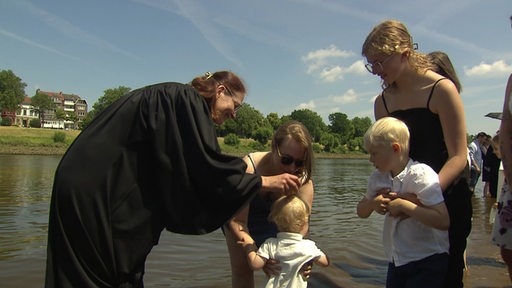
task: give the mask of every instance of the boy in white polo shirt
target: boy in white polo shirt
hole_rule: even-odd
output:
[[[268,219],[275,223],[279,231],[276,238],[268,238],[258,249],[249,234],[242,231],[245,235],[242,241],[238,242],[243,246],[247,256],[247,260],[251,269],[256,270],[263,268],[268,259],[274,259],[279,261],[281,269],[279,275],[270,275],[265,288],[307,288],[307,281],[300,272],[301,267],[306,263],[311,261],[324,267],[329,266],[329,260],[326,254],[320,250],[312,240],[302,238],[308,233],[309,225],[310,208],[308,204],[298,196],[293,195],[289,196],[283,196],[275,201],[272,206]]]
[[[409,132],[405,123],[393,117],[384,117],[376,122],[369,128],[364,137],[364,145],[376,169],[369,179],[367,193],[357,205],[357,215],[362,218],[368,218],[374,211],[385,215],[383,231],[383,244],[389,265],[387,274],[386,287],[430,287],[442,287],[449,259],[448,254],[449,245],[448,230],[450,222],[447,209],[445,205],[437,173],[427,165],[409,159]]]

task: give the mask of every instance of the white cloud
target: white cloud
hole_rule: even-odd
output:
[[[334,82],[338,80],[342,80],[345,74],[359,74],[359,75],[368,73],[362,60],[358,60],[346,68],[338,65],[336,66],[323,68],[319,75],[323,82]]]
[[[330,58],[345,57],[349,57],[353,55],[354,53],[352,52],[339,50],[335,45],[331,45],[327,48],[314,51],[308,53],[307,56],[302,57],[303,61],[307,62],[310,61],[316,62],[317,61],[323,61],[326,59]]]
[[[512,66],[507,64],[502,59],[491,64],[489,64],[482,62],[478,65],[470,68],[464,67],[465,75],[470,77],[475,76],[480,76],[492,78],[493,77],[498,77],[512,73]]]
[[[346,73],[361,74],[365,74],[365,76],[368,72],[366,68],[365,67],[365,63],[362,61],[364,60],[359,60],[355,62],[346,69]]]
[[[353,56],[354,54],[353,52],[340,50],[334,45],[331,45],[327,48],[309,52],[307,55],[302,57],[302,61],[308,65],[307,69],[307,73],[310,74],[319,70],[328,70],[332,69],[332,66],[336,66],[329,63],[332,59],[341,58],[345,58]]]
[[[329,47],[309,52],[307,55],[302,57],[302,60],[307,66],[306,70],[308,74],[318,77],[322,82],[329,83],[335,82],[344,79],[344,75],[349,74],[357,74],[359,75],[367,73],[362,60],[358,60],[354,62],[347,67],[340,63],[340,58],[348,58],[352,57],[356,54],[352,51],[340,50],[334,45],[330,45]]]
[[[297,109],[307,109],[314,110],[316,107],[315,101],[313,100],[308,101],[310,102],[304,103],[300,103],[297,107]]]
[[[320,73],[320,78],[325,82],[334,82],[339,79],[343,79],[343,68],[339,66],[334,66],[336,67],[328,68],[324,68]]]
[[[348,89],[343,95],[334,96],[330,97],[334,103],[339,103],[343,104],[352,103],[356,102],[358,100],[358,96],[356,92],[352,89]]]

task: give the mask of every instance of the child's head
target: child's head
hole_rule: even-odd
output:
[[[370,155],[370,161],[373,162],[377,169],[383,171],[392,170],[388,167],[392,167],[390,159],[397,158],[408,159],[409,147],[409,138],[410,136],[408,128],[405,123],[398,119],[391,117],[384,117],[375,122],[366,132],[364,136],[364,143],[365,149]]]
[[[276,200],[273,204],[268,219],[276,224],[277,227],[280,232],[300,233],[304,227],[308,222],[310,212],[309,205],[303,200],[300,197],[293,195],[289,196],[284,196]]]

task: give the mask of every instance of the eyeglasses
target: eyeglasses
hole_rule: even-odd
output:
[[[222,85],[230,96],[232,98],[234,106],[234,111],[235,113],[241,108],[242,104],[241,102],[236,101],[236,96],[225,84],[221,84],[217,82],[217,85]]]
[[[279,147],[277,147],[278,156],[280,157],[281,163],[282,164],[286,166],[293,164],[297,167],[303,167],[305,163],[305,161],[303,160],[298,160],[288,155],[282,155],[279,149]]]
[[[395,54],[392,54],[382,61],[378,62],[370,63],[365,64],[365,67],[370,73],[375,74],[380,72],[384,69],[383,66],[388,60],[392,58]]]

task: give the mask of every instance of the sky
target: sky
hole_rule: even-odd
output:
[[[208,71],[231,70],[242,78],[249,91],[244,101],[265,115],[274,112],[281,116],[290,114],[294,110],[307,108],[319,114],[327,125],[329,114],[339,112],[346,114],[350,120],[355,117],[373,117],[373,100],[381,91],[380,78],[367,72],[364,66],[366,60],[361,54],[361,47],[370,30],[383,20],[394,19],[401,21],[407,26],[420,52],[444,51],[450,56],[463,86],[461,96],[465,110],[467,131],[471,136],[481,131],[493,135],[499,127],[499,121],[484,116],[489,112],[501,112],[508,77],[512,72],[512,31],[509,18],[512,14],[512,2],[508,0],[440,0],[418,1],[405,0],[389,1],[365,0],[260,0],[254,1],[194,0],[1,0],[0,5],[0,70],[10,70],[26,83],[25,94],[35,96],[36,89],[78,95],[87,101],[90,109],[106,89],[124,86],[134,89],[151,84],[168,81],[185,83]]]

